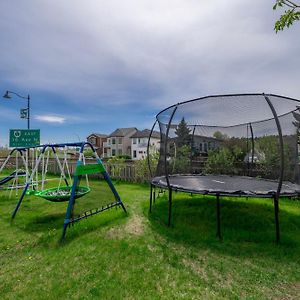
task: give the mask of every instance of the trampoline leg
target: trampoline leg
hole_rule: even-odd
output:
[[[172,208],[172,189],[169,189],[169,207],[168,222],[168,226],[172,225],[171,224],[171,220]]]
[[[220,210],[220,198],[219,194],[216,195],[217,205],[217,238],[218,236],[219,240],[222,240],[221,231],[221,225]]]
[[[152,201],[153,187],[151,183],[150,185],[150,203],[149,210],[150,214],[152,211]]]
[[[275,195],[274,198],[274,205],[275,221],[276,237],[276,243],[278,244],[280,241],[280,236],[279,219],[279,203],[278,199],[279,200],[277,195]]]
[[[155,204],[156,198],[156,189],[154,186],[153,193],[153,201]]]

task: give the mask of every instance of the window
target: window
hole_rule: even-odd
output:
[[[133,158],[136,158],[137,156],[137,151],[135,149],[133,152]]]
[[[118,155],[122,155],[122,149],[118,149]]]
[[[136,138],[133,138],[133,144],[136,144],[137,143]]]
[[[138,139],[138,144],[142,143],[141,142],[141,139],[139,137]]]
[[[122,138],[118,138],[118,144],[122,144]]]
[[[112,138],[112,144],[115,145],[116,143],[116,139],[114,138]]]
[[[116,154],[116,150],[114,149],[112,149],[112,156],[115,156]]]

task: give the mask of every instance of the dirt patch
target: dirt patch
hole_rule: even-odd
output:
[[[300,299],[300,282],[297,282],[297,283],[290,285],[283,285],[283,284],[278,287],[278,290],[281,292],[282,296],[271,297],[273,298],[271,299],[278,300],[296,300]]]
[[[131,235],[140,236],[144,233],[144,225],[141,217],[137,215],[133,215],[124,226],[110,229],[107,233],[107,237],[110,238],[122,238],[127,235]]]
[[[183,265],[189,269],[190,269],[195,273],[199,275],[199,276],[205,280],[208,280],[208,277],[206,268],[205,264],[202,264],[198,262],[196,263],[195,261],[185,258],[182,261]]]
[[[130,234],[141,236],[144,232],[144,227],[141,216],[135,215],[127,222],[127,223],[125,227],[125,231]]]

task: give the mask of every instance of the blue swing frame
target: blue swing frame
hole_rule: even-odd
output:
[[[110,177],[104,166],[102,161],[95,150],[92,144],[88,142],[80,142],[76,143],[50,144],[31,147],[32,148],[42,148],[42,150],[38,160],[36,164],[36,168],[38,167],[41,158],[44,154],[47,148],[51,148],[54,153],[56,153],[56,148],[62,148],[67,146],[76,147],[80,147],[79,158],[77,162],[76,169],[84,164],[81,160],[85,146],[89,146],[95,155],[96,157],[96,164],[100,165],[101,173],[104,179],[108,185],[116,200],[115,202],[108,205],[99,209],[92,210],[87,212],[83,213],[84,215],[79,216],[74,219],[72,215],[75,203],[76,190],[82,176],[75,173],[72,186],[71,193],[63,225],[63,229],[61,239],[62,242],[65,239],[67,228],[72,224],[81,220],[81,219],[89,217],[116,206],[121,206],[125,213],[127,213],[126,209],[115,187],[112,182]],[[25,186],[23,190],[20,198],[12,214],[12,219],[14,219],[19,209],[28,188],[32,180],[32,175]],[[65,177],[65,182],[68,187],[70,185]],[[33,170],[32,174],[35,172]]]

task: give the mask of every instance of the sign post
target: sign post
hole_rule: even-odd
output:
[[[40,144],[40,131],[39,129],[35,130],[12,129],[10,129],[9,140],[9,147],[30,147],[35,146]]]

